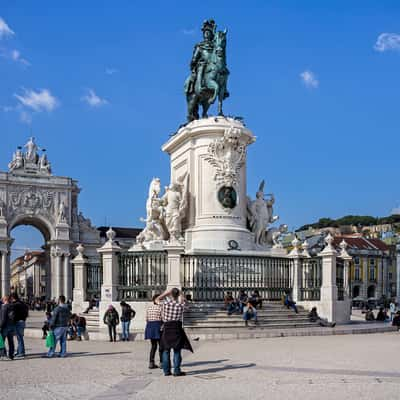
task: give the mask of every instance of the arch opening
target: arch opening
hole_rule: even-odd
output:
[[[10,236],[12,240],[10,259],[10,285],[11,291],[17,292],[20,297],[31,302],[42,301],[49,297],[50,281],[50,256],[47,244],[50,239],[50,234],[47,228],[39,222],[30,223],[27,219],[22,219],[10,229]]]

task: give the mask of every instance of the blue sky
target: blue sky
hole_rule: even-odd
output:
[[[267,180],[266,192],[275,192],[277,214],[292,228],[322,217],[337,217],[347,214],[387,215],[400,201],[398,178],[399,125],[400,5],[399,1],[260,1],[242,2],[205,0],[200,2],[174,1],[71,1],[67,2],[2,0],[0,8],[0,70],[0,169],[5,170],[15,147],[24,143],[32,130],[39,144],[46,148],[55,174],[74,177],[81,185],[80,208],[97,225],[140,226],[139,218],[145,214],[145,200],[149,182],[153,176],[159,176],[165,186],[169,180],[169,164],[167,155],[161,152],[160,147],[185,119],[186,108],[183,88],[194,43],[201,40],[201,22],[207,18],[214,17],[220,29],[228,28],[228,66],[231,72],[228,85],[231,96],[224,104],[226,114],[241,115],[258,139],[248,150],[248,192],[253,196],[262,178]]]

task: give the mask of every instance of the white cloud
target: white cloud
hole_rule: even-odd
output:
[[[23,110],[20,113],[20,121],[25,124],[30,125],[32,121],[32,115],[29,113]]]
[[[20,63],[25,66],[29,66],[31,65],[27,60],[22,57],[21,58],[21,54],[18,50],[14,49],[12,50],[2,50],[0,54],[1,57],[12,60],[12,61]]]
[[[14,30],[13,32],[3,18],[0,17],[0,39],[13,36],[14,34]]]
[[[319,86],[319,80],[318,80],[313,72],[309,70],[304,70],[300,75],[301,78],[306,87],[313,89],[318,88]]]
[[[117,70],[119,69],[111,68],[106,68],[105,72],[106,72],[107,75],[112,75],[120,71]]]
[[[384,52],[390,50],[400,50],[400,35],[395,33],[383,33],[379,35],[377,40],[374,46],[375,51]]]
[[[89,106],[94,107],[99,107],[109,103],[108,102],[106,99],[101,98],[97,95],[93,89],[88,89],[87,92],[87,94],[81,97],[81,99],[82,101],[87,103]]]
[[[183,29],[182,32],[185,35],[192,35],[197,31],[194,29]]]
[[[30,89],[23,89],[24,91],[23,95],[14,94],[14,97],[16,97],[22,105],[33,110],[37,112],[46,111],[51,112],[57,107],[59,103],[57,99],[52,95],[48,89],[40,89],[37,91]]]
[[[3,112],[7,113],[15,110],[15,108],[11,106],[3,106],[0,108],[4,111]]]

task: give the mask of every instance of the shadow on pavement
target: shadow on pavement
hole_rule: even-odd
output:
[[[132,352],[127,351],[125,352],[111,352],[107,353],[89,352],[78,352],[68,353],[67,351],[67,354],[66,358],[88,357],[95,356],[103,356],[114,355],[129,354]],[[47,353],[46,351],[39,353],[28,354],[24,359],[26,360],[28,359],[45,358],[47,357],[45,357]],[[56,352],[54,357],[52,357],[56,359],[60,357],[58,357],[58,353]]]
[[[225,362],[230,360],[228,359],[222,359],[220,360],[202,361],[198,361],[186,363],[187,362],[183,363],[184,368],[185,367],[191,367],[210,364],[215,364]]]
[[[226,365],[219,367],[204,369],[201,370],[187,371],[187,375],[195,375],[206,374],[222,372],[224,371],[231,370],[256,367],[255,366],[257,365],[254,363],[250,363],[246,364],[238,364]]]
[[[338,369],[304,368],[289,367],[269,366],[261,366],[257,368],[260,369],[274,371],[286,372],[293,373],[309,373],[323,375],[325,374],[330,375],[343,375],[354,376],[377,377],[387,377],[400,378],[400,372],[371,371],[364,370],[348,370]]]

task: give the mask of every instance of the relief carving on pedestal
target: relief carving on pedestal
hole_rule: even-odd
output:
[[[245,162],[246,152],[246,146],[251,143],[248,139],[247,141],[240,140],[242,133],[241,129],[233,126],[224,131],[224,136],[211,143],[208,148],[208,156],[204,159],[215,167],[214,181],[215,180],[217,184],[222,184],[228,187],[235,186],[238,182],[238,173]]]

